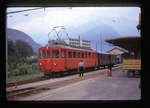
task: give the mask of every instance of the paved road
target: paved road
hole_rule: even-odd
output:
[[[81,78],[81,81],[76,83],[72,84],[56,89],[44,92],[45,93],[41,93],[34,96],[30,96],[22,99],[23,100],[61,100],[139,100],[141,95],[141,91],[138,87],[138,86],[140,79],[141,78],[130,78],[126,77],[126,73],[121,72],[123,71],[119,71],[117,72],[113,72],[112,77],[108,77],[105,75],[96,78],[85,80],[82,79],[85,77]],[[76,77],[78,77],[77,75]]]

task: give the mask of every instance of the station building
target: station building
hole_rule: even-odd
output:
[[[128,54],[128,51],[124,49],[117,47],[116,47],[112,49],[107,51],[107,53],[111,54],[116,55],[118,63],[121,64],[119,63],[123,63],[123,57]]]

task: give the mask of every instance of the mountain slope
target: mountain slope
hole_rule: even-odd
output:
[[[111,45],[110,45],[104,41],[109,38],[120,37],[120,34],[115,31],[115,29],[114,29],[110,26],[106,24],[100,23],[98,23],[94,25],[92,24],[90,25],[89,23],[87,26],[85,25],[86,28],[84,28],[89,30],[84,30],[87,32],[83,32],[80,36],[81,39],[89,40],[91,41],[91,45],[92,49],[95,49],[96,51],[96,42],[97,44],[97,49],[99,52],[102,44],[102,51],[106,52],[107,51],[115,47]]]
[[[41,46],[41,45],[35,42],[30,36],[25,33],[21,31],[9,28],[6,29],[6,34],[8,38],[9,39],[13,41],[14,42],[17,40],[22,40],[26,42],[31,46],[32,46],[33,49],[36,54],[38,52],[38,48],[42,47]]]

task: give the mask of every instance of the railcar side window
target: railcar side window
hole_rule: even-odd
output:
[[[52,58],[59,58],[59,50],[53,50],[52,53]]]
[[[68,57],[71,58],[72,58],[72,51],[70,50],[68,50]]]
[[[82,52],[82,58],[84,58],[84,52]]]
[[[50,52],[48,48],[47,53],[47,58],[50,58]]]
[[[85,52],[85,58],[87,58],[87,52]]]
[[[91,56],[90,51],[88,54],[88,58],[92,57]]]
[[[77,52],[73,51],[73,57],[76,58],[76,53]]]
[[[61,57],[64,58],[64,51],[65,50],[61,49]]]
[[[40,59],[44,59],[45,57],[45,50],[40,50]]]
[[[80,58],[80,52],[78,52],[78,58]]]

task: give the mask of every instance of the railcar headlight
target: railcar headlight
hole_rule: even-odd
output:
[[[56,66],[56,63],[54,61],[53,65]]]
[[[40,66],[42,66],[42,63],[40,63]]]

